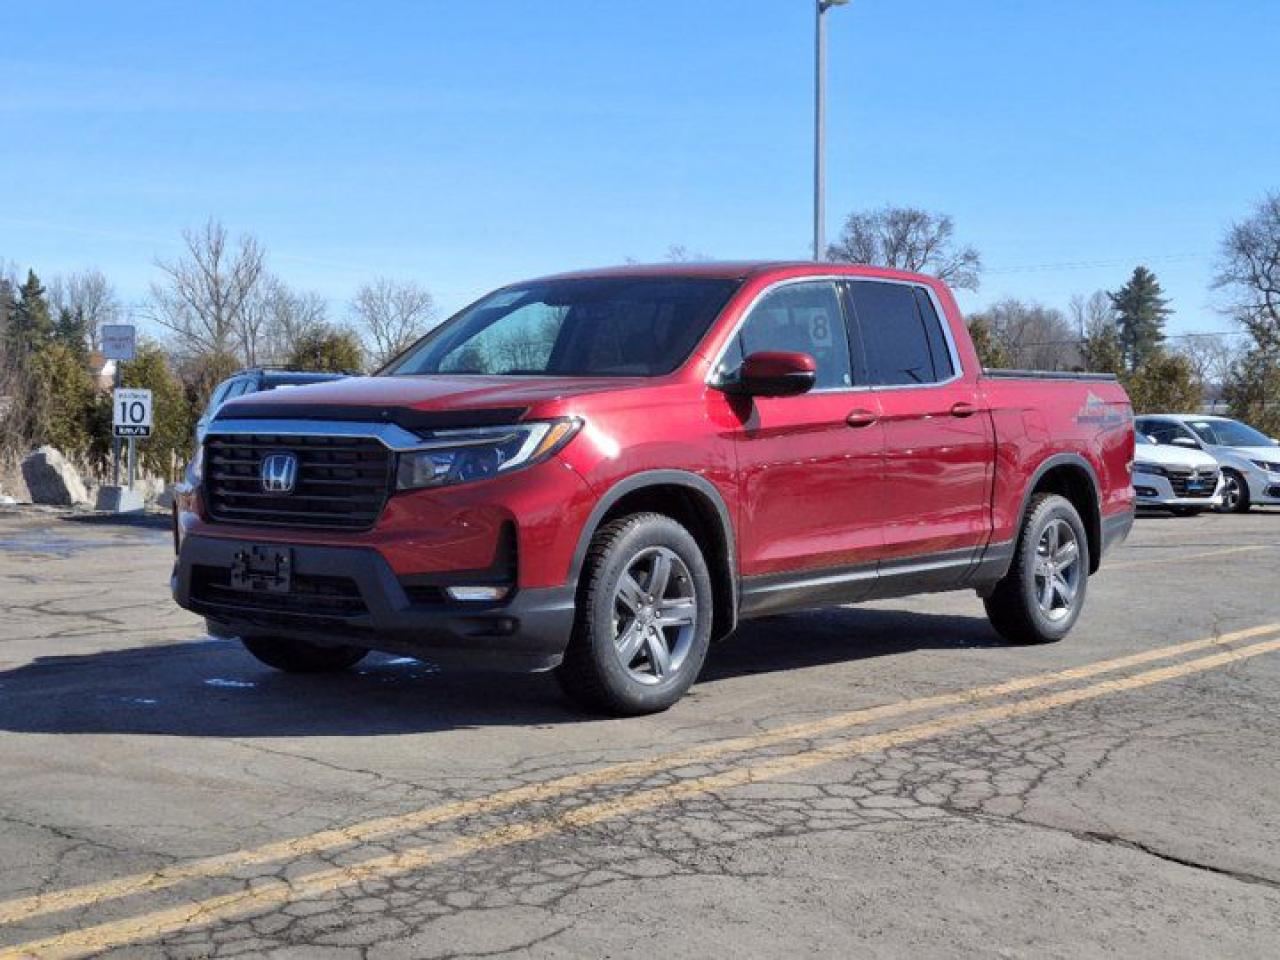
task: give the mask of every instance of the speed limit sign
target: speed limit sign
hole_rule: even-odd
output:
[[[113,401],[113,434],[117,437],[150,437],[152,427],[152,391],[148,389],[121,388],[114,390]]]

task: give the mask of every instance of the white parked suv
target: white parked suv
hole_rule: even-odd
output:
[[[1135,432],[1135,453],[1132,479],[1137,507],[1166,509],[1179,516],[1194,516],[1206,509],[1220,507],[1223,501],[1223,478],[1216,459],[1205,452],[1174,445],[1161,445],[1142,432]]]
[[[1135,430],[1152,438],[1159,444],[1204,451],[1214,457],[1222,469],[1224,490],[1221,510],[1225,512],[1247,512],[1251,505],[1280,505],[1280,442],[1241,422],[1224,417],[1189,415],[1146,415],[1135,419]]]

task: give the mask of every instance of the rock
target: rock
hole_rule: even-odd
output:
[[[33,503],[61,506],[71,506],[89,502],[89,495],[84,483],[75,467],[57,450],[50,446],[43,446],[22,460],[21,469]]]

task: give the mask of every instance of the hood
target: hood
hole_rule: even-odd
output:
[[[401,422],[405,426],[494,423],[515,421],[538,405],[595,394],[644,388],[655,384],[651,378],[496,377],[431,375],[348,378],[325,383],[242,396],[219,408],[216,419],[328,419]]]
[[[1202,451],[1170,445],[1156,445],[1138,444],[1135,448],[1134,461],[1161,465],[1191,468],[1216,468],[1217,460],[1212,456]]]
[[[1262,460],[1274,463],[1280,462],[1280,446],[1252,446],[1248,447],[1217,446],[1216,451],[1221,454],[1231,454],[1251,460]]]

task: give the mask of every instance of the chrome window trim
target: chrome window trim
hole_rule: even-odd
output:
[[[818,282],[850,283],[855,282],[886,283],[922,289],[928,296],[938,318],[953,365],[953,375],[945,380],[916,384],[877,385],[865,384],[841,388],[835,387],[812,390],[803,395],[842,393],[853,393],[910,389],[930,389],[949,385],[964,377],[964,371],[947,315],[933,289],[920,281],[841,274],[817,274],[778,280],[759,291],[745,307],[711,364],[704,384],[715,389],[721,389],[725,385],[719,379],[721,364],[732,343],[761,300],[778,288],[799,283]]]

